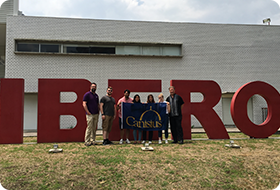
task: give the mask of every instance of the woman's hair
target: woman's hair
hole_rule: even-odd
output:
[[[164,98],[164,97],[163,93],[161,93],[157,96],[159,96]]]
[[[139,95],[137,94],[136,94],[133,99],[134,104],[135,103],[141,103],[141,100]],[[139,97],[139,101],[137,102],[136,101],[136,97]]]
[[[147,103],[155,103],[155,102],[154,98],[152,94],[149,94],[147,98]],[[152,97],[152,102],[149,101],[149,98]]]

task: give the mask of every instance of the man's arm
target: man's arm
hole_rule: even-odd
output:
[[[167,106],[168,113],[170,113],[170,103],[168,102],[166,102]]]
[[[119,100],[117,104],[116,109],[119,110],[120,108],[120,104],[123,103]]]
[[[116,116],[117,108],[116,107],[118,106],[114,105],[114,120]]]
[[[97,98],[97,102],[98,106],[97,104],[98,108],[98,115],[100,112],[100,108],[99,97]]]
[[[181,95],[180,98],[181,110],[183,109],[184,102],[182,98],[181,99]]]
[[[99,105],[101,114],[102,115],[102,119],[105,119],[105,116],[103,111],[103,107],[104,103],[100,103]]]
[[[83,104],[82,104],[84,108],[85,112],[86,110],[87,115],[91,115],[91,113],[89,111],[86,103],[88,102],[84,101],[83,100]]]

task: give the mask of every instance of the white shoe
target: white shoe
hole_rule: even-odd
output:
[[[149,141],[149,144],[152,144],[152,141]]]
[[[130,143],[129,139],[126,139],[126,143],[129,144],[130,144]]]
[[[162,142],[163,141],[159,140],[158,144],[162,144]]]
[[[119,144],[123,144],[123,139],[121,139],[119,143]]]
[[[165,143],[166,144],[168,144],[168,140],[166,138]]]
[[[143,140],[142,143],[143,144],[146,142]]]

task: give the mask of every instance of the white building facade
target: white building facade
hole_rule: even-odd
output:
[[[37,128],[37,104],[38,78],[82,78],[98,84],[97,92],[100,97],[105,94],[109,79],[156,79],[162,81],[162,90],[165,97],[169,95],[168,88],[171,80],[215,80],[220,86],[223,93],[221,100],[214,108],[226,126],[234,126],[230,113],[230,103],[233,93],[245,83],[253,81],[263,81],[270,84],[279,91],[280,87],[279,71],[280,67],[280,26],[216,24],[160,22],[130,21],[58,18],[19,16],[8,16],[6,28],[5,78],[25,78],[25,91],[24,126],[25,130]],[[257,95],[251,98],[248,103],[248,115],[254,123],[259,124],[264,121],[267,104],[263,98]],[[75,125],[75,119],[65,115],[61,120],[61,128],[66,128]],[[73,94],[66,93],[61,96],[61,101],[72,101]],[[192,94],[192,101],[201,101],[203,96],[199,94]],[[196,127],[202,126],[194,117],[191,124]],[[147,93],[139,93],[143,102],[146,101]],[[158,93],[153,93],[154,97],[158,97]],[[131,96],[137,93],[133,92]]]
[[[18,11],[19,3],[19,1],[17,0],[8,0],[0,4],[0,78],[4,78],[5,74],[5,60],[6,34],[6,19],[7,15],[17,15],[22,13]]]

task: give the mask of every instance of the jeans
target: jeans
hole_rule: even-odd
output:
[[[138,130],[133,130],[133,136],[135,141],[137,141],[137,131],[138,131],[138,141],[141,141],[142,135],[142,130]]]

